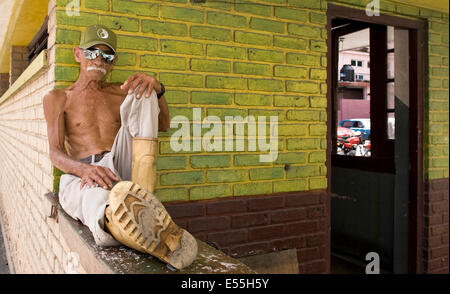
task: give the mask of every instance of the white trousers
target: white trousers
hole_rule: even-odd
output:
[[[97,163],[90,163],[94,165],[107,167],[122,180],[131,180],[132,148],[132,137],[138,137],[157,138],[159,108],[155,91],[152,91],[150,98],[141,97],[140,99],[136,99],[136,95],[138,88],[134,93],[127,95],[120,108],[121,122],[121,126],[115,138],[111,151],[105,154],[103,158]],[[70,174],[63,174],[60,179],[59,198],[60,203],[65,212],[73,218],[80,221],[89,228],[93,235],[96,244],[100,246],[114,246],[120,244],[108,233],[104,229],[104,221],[105,209],[109,202],[108,197],[110,191],[102,188],[98,186],[91,188],[86,184],[80,191],[81,178]]]

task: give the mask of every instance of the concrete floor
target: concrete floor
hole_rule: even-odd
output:
[[[361,275],[365,274],[365,269],[363,266],[359,265],[356,264],[343,256],[337,255],[332,253],[331,256],[331,274],[361,274]]]
[[[8,263],[6,255],[6,251],[4,245],[3,237],[0,229],[0,274],[7,274],[11,273],[9,271]]]

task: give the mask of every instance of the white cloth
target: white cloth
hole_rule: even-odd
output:
[[[143,97],[136,99],[137,88],[134,93],[127,95],[120,108],[121,122],[121,126],[117,134],[110,152],[106,153],[104,157],[97,163],[91,163],[94,165],[108,167],[122,180],[131,180],[132,144],[132,137],[138,137],[157,138],[158,130],[158,116],[160,111],[157,100],[156,92],[152,91],[150,98]],[[114,246],[120,244],[108,233],[104,229],[104,215],[105,209],[108,204],[108,199],[109,191],[98,186],[91,188],[86,185],[80,190],[81,178],[70,174],[63,174],[60,179],[59,198],[60,203],[65,212],[73,218],[80,221],[89,228],[93,235],[96,244],[100,246]]]

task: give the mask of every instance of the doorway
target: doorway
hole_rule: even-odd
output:
[[[422,207],[416,204],[421,203],[422,175],[421,153],[422,116],[422,95],[421,76],[423,23],[390,16],[367,16],[364,11],[330,4],[328,11],[328,110],[328,175],[331,215],[331,273],[366,273],[366,256],[372,252],[379,256],[380,273],[410,273],[419,271],[421,258],[421,224]]]

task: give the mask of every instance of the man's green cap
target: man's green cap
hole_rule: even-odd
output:
[[[83,49],[87,49],[95,45],[99,44],[103,44],[109,46],[116,54],[117,39],[115,33],[108,28],[104,26],[100,25],[92,25],[87,28],[82,35],[81,38],[79,47]]]

